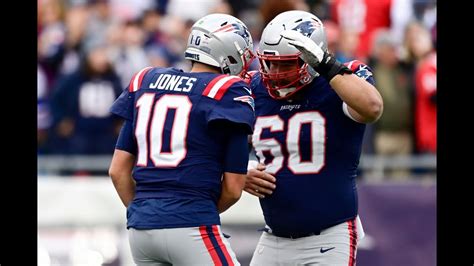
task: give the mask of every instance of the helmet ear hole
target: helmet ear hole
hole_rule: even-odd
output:
[[[237,62],[237,60],[232,56],[228,56],[229,62],[232,64],[236,64]]]

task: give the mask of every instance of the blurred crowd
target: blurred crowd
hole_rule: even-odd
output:
[[[384,112],[379,121],[368,126],[365,136],[363,154],[402,155],[436,153],[436,0],[232,0],[38,0],[38,26],[37,30],[38,52],[38,154],[76,154],[80,155],[111,154],[122,122],[109,114],[109,108],[115,99],[128,84],[133,74],[147,66],[166,67],[176,67],[188,71],[191,65],[183,58],[190,28],[196,20],[207,14],[216,12],[231,14],[239,18],[249,27],[257,50],[262,29],[273,17],[286,10],[297,9],[309,11],[322,19],[327,32],[329,50],[341,61],[345,62],[357,59],[370,65],[378,88],[384,100]],[[259,61],[255,60],[250,68],[257,70]]]

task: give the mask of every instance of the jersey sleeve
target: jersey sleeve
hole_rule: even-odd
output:
[[[235,79],[230,79],[226,82],[221,82],[222,86],[214,90],[218,92],[214,94],[213,93],[207,94],[205,90],[203,94],[206,102],[210,102],[206,118],[208,124],[220,120],[226,120],[226,121],[238,124],[243,125],[247,133],[251,134],[253,131],[255,119],[254,106],[254,99],[252,98],[249,86],[242,80],[237,78]],[[210,97],[214,95],[222,95],[219,97]],[[215,84],[219,85],[219,81]]]
[[[344,64],[355,74],[366,81],[375,86],[375,81],[372,70],[369,66],[358,60],[354,60],[346,63]]]
[[[141,87],[143,79],[148,72],[154,68],[151,67],[145,67],[133,75],[128,85],[123,91],[110,108],[110,112],[123,118],[129,120],[133,120],[134,104],[134,95],[137,90]]]
[[[133,120],[134,113],[134,92],[130,92],[128,87],[123,90],[123,91],[120,95],[115,101],[112,105],[110,109],[110,112],[127,120]]]
[[[121,150],[126,151],[134,155],[137,155],[137,145],[135,139],[134,141],[133,126],[132,121],[125,120],[125,121],[122,126],[121,130],[119,134],[115,148]]]

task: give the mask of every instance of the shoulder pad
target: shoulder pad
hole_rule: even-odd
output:
[[[202,94],[203,95],[213,99],[220,100],[224,95],[229,88],[230,87],[235,83],[243,81],[240,77],[236,76],[224,75],[219,75],[210,81],[204,90]]]
[[[143,78],[146,74],[146,73],[150,71],[153,67],[145,67],[134,75],[131,80],[129,86],[129,90],[130,92],[134,92],[138,90],[140,88]]]

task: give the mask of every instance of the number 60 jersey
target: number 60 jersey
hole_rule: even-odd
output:
[[[252,139],[252,143],[260,162],[266,165],[266,171],[276,177],[276,188],[272,194],[260,200],[266,224],[275,232],[291,234],[302,232],[314,232],[351,219],[357,215],[357,195],[355,178],[360,156],[365,124],[354,121],[345,114],[343,102],[325,79],[320,76],[300,92],[300,99],[286,100],[276,100],[270,97],[258,73],[253,76],[250,84],[255,97],[256,122]],[[349,66],[355,74],[373,84],[374,82],[370,69],[366,65],[354,60]]]
[[[243,125],[248,134],[252,133],[255,118],[253,108],[253,101],[247,84],[240,77],[210,73],[192,73],[173,68],[154,68],[148,67],[138,72],[132,79],[127,89],[120,95],[111,108],[111,112],[133,122],[134,136],[137,146],[137,159],[132,175],[136,182],[136,192],[134,201],[142,199],[173,199],[171,203],[159,207],[163,212],[163,216],[154,219],[143,214],[142,219],[152,219],[152,221],[138,221],[129,217],[128,227],[144,228],[151,226],[155,228],[178,227],[187,227],[210,224],[220,224],[216,206],[221,190],[221,178],[224,171],[223,159],[225,150],[225,136],[208,127],[214,121],[224,121]],[[176,213],[174,209],[179,209],[181,213]]]

